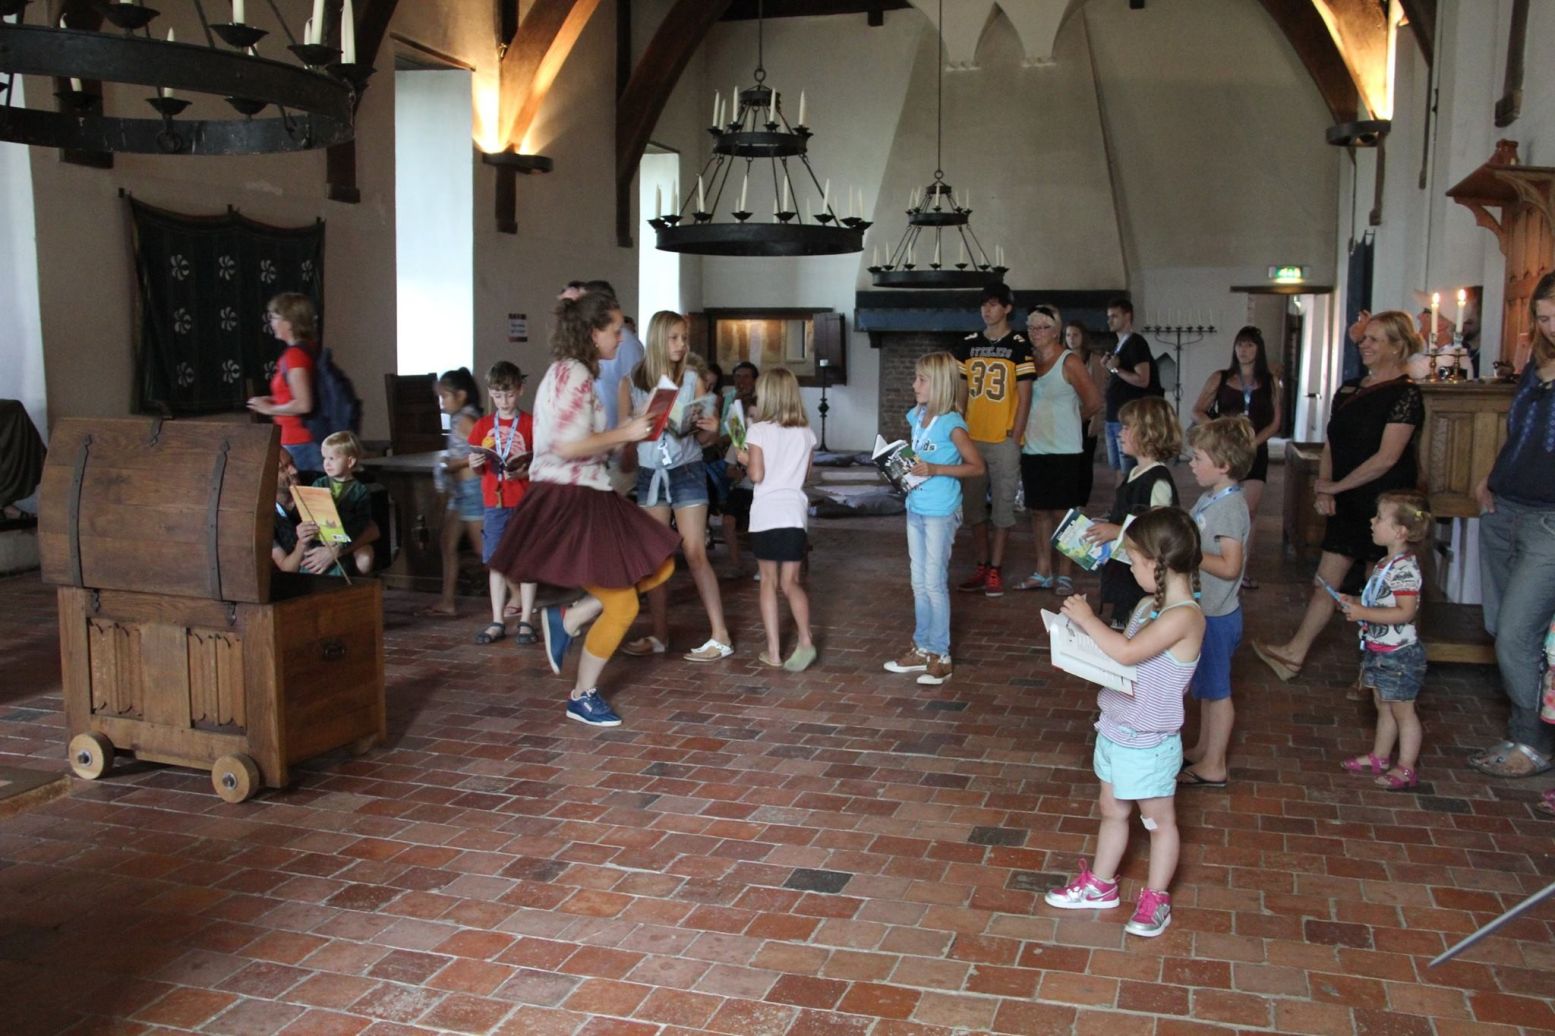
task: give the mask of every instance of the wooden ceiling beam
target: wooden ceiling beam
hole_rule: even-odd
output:
[[[1262,5],[1279,27],[1311,76],[1336,123],[1354,122],[1358,117],[1360,100],[1358,89],[1326,23],[1314,7],[1314,0],[1261,0]]]
[[[1437,0],[1401,0],[1401,4],[1413,35],[1428,65],[1434,64],[1434,44],[1438,10]]]
[[[555,78],[599,4],[599,0],[535,0],[523,18],[516,37],[501,58],[499,115],[500,139],[504,146],[519,145],[532,125]]]

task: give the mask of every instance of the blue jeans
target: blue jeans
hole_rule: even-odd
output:
[[[926,653],[948,656],[950,651],[948,563],[960,515],[924,516],[907,511],[907,527],[915,621],[914,645]]]
[[[323,463],[320,445],[311,441],[307,443],[286,445],[284,447],[291,455],[295,465],[299,472],[309,472],[319,475],[323,474]]]
[[[1484,626],[1495,639],[1497,660],[1505,693],[1510,703],[1507,737],[1547,755],[1555,748],[1555,729],[1540,720],[1541,675],[1544,639],[1555,610],[1555,511],[1524,507],[1497,497],[1495,512],[1480,515],[1479,535]]]
[[[1122,421],[1105,421],[1105,436],[1108,466],[1126,476],[1137,464],[1136,459],[1124,452],[1121,446]]]

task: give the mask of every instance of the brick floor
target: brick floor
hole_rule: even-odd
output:
[[[70,795],[0,821],[0,994],[6,1033],[190,1030],[213,1033],[501,1032],[523,1034],[839,1033],[878,1036],[1069,1032],[1511,1033],[1555,1029],[1555,909],[1537,910],[1449,965],[1428,971],[1428,958],[1552,878],[1551,825],[1531,810],[1544,781],[1490,782],[1460,764],[1469,749],[1498,740],[1505,711],[1490,669],[1435,667],[1422,703],[1426,742],[1419,790],[1390,794],[1338,772],[1338,761],[1367,747],[1370,714],[1344,699],[1354,641],[1335,624],[1297,684],[1277,684],[1246,650],[1237,660],[1238,725],[1230,789],[1185,791],[1178,799],[1184,839],[1173,928],[1153,941],[1123,935],[1124,912],[1055,915],[1039,898],[1093,846],[1095,781],[1088,768],[1094,693],[1050,668],[1038,646],[1043,595],[955,596],[956,676],[932,690],[879,670],[910,636],[911,606],[901,519],[819,522],[810,580],[822,661],[802,676],[759,668],[755,584],[722,583],[739,654],[725,665],[695,666],[670,657],[612,662],[604,688],[627,720],[617,731],[591,731],[561,718],[565,684],[549,674],[538,649],[471,645],[478,607],[462,622],[415,621],[416,595],[387,595],[389,744],[361,759],[335,753],[304,765],[294,787],[230,807],[212,795],[206,773],[122,760],[101,782],[73,781]],[[0,764],[62,770],[64,750],[53,591],[25,575],[0,582]],[[1282,633],[1300,610],[1311,565],[1280,557],[1277,468],[1252,557],[1262,588],[1245,596],[1249,637]],[[673,615],[675,647],[699,643],[706,631],[683,577]],[[1123,871],[1130,895],[1146,873],[1145,839],[1136,840]],[[1010,573],[1021,575],[1030,542],[1019,529]]]

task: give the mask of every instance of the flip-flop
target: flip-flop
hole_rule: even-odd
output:
[[[1050,576],[1044,577],[1035,572],[1014,585],[1011,589],[1018,591],[1048,590],[1054,587],[1054,579]]]
[[[479,632],[475,635],[474,642],[481,645],[487,645],[501,640],[508,634],[503,623],[493,622],[488,624]]]
[[[1289,682],[1300,674],[1302,666],[1273,652],[1267,645],[1259,641],[1253,641],[1253,647],[1255,653],[1273,672],[1276,677],[1282,682]]]
[[[1549,771],[1552,767],[1551,760],[1525,744],[1517,743],[1510,749],[1500,751],[1485,760],[1470,760],[1470,766],[1480,772],[1490,776],[1505,779],[1520,779],[1535,776]],[[1519,753],[1524,756],[1530,765],[1526,771],[1515,771],[1508,765]]]
[[[1214,789],[1223,789],[1228,787],[1228,778],[1216,781],[1205,778],[1192,769],[1184,769],[1178,774],[1177,783],[1179,787],[1200,787]]]

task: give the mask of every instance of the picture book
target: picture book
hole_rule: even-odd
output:
[[[928,477],[912,474],[911,470],[920,458],[907,442],[898,440],[888,443],[877,433],[872,458],[881,474],[897,488],[904,492],[910,492],[926,482]]]
[[[481,455],[486,466],[495,471],[510,475],[528,466],[531,455],[527,452],[509,454],[505,461],[495,450],[481,446],[471,446],[469,453]]]
[[[743,404],[736,398],[730,402],[724,423],[724,429],[735,449],[744,449],[746,444],[747,422]]]
[[[1136,667],[1117,662],[1100,649],[1093,639],[1072,623],[1067,617],[1043,609],[1041,616],[1050,639],[1050,656],[1055,667],[1093,683],[1130,695],[1134,694],[1137,672]]]
[[[301,520],[315,523],[319,527],[318,540],[326,545],[349,544],[351,539],[344,529],[330,490],[323,487],[294,486],[291,491]]]
[[[1078,508],[1072,508],[1063,518],[1052,538],[1053,546],[1087,571],[1095,571],[1112,558],[1126,562],[1126,554],[1123,550],[1123,537],[1134,516],[1126,518],[1117,537],[1110,541],[1097,543],[1088,542],[1085,537],[1086,532],[1099,522],[1085,516]]]
[[[666,428],[669,433],[678,438],[686,438],[695,435],[697,422],[707,416],[716,415],[718,411],[718,400],[715,395],[709,394],[697,397],[683,404],[677,403],[671,407]]]

